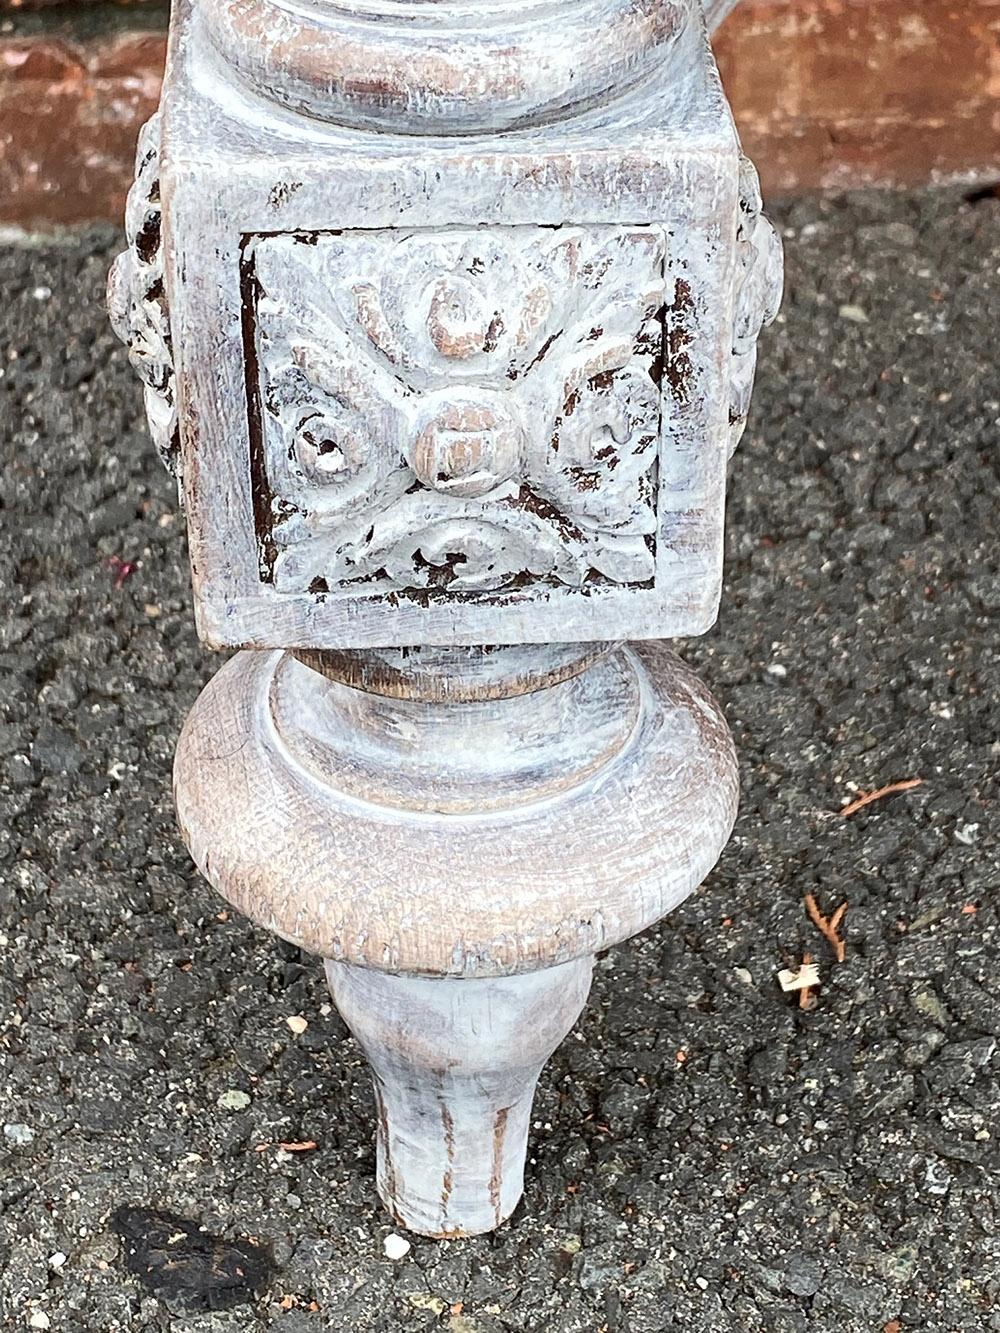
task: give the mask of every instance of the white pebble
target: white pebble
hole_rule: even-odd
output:
[[[231,1089],[218,1096],[217,1105],[222,1109],[236,1111],[243,1111],[251,1105],[251,1097],[241,1090]]]
[[[292,1033],[296,1035],[300,1035],[305,1032],[308,1026],[308,1021],[302,1016],[295,1015],[293,1016],[288,1016],[285,1021]]]
[[[58,1251],[49,1256],[48,1264],[52,1269],[57,1270],[63,1267],[67,1261],[67,1254]]]
[[[11,1123],[4,1125],[3,1131],[5,1139],[10,1143],[16,1146],[26,1146],[34,1140],[34,1132],[28,1125],[21,1123]]]
[[[28,1323],[29,1328],[40,1330],[48,1330],[51,1326],[49,1317],[43,1310],[34,1310],[30,1316]]]
[[[383,1247],[386,1257],[394,1261],[398,1261],[404,1258],[410,1251],[411,1245],[405,1238],[395,1233],[391,1233],[385,1238]]]

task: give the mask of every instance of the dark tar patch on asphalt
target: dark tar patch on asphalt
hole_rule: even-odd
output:
[[[111,1222],[121,1241],[125,1267],[154,1296],[176,1310],[191,1313],[226,1310],[255,1301],[274,1270],[267,1248],[250,1239],[228,1241],[203,1229],[199,1223],[165,1211],[142,1207],[120,1206]]]

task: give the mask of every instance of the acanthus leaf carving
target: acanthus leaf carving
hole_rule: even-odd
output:
[[[733,306],[733,344],[730,371],[730,452],[735,450],[744,431],[750,404],[756,365],[757,340],[761,329],[773,321],[780,306],[783,284],[783,258],[781,242],[774,227],[763,213],[758,175],[750,159],[741,153],[739,172],[739,215],[736,240],[736,271]]]
[[[164,282],[159,185],[159,153],[160,117],[158,112],[142,128],[137,145],[135,179],[126,199],[125,225],[128,248],[117,257],[108,276],[107,301],[113,331],[129,349],[129,359],[144,385],[144,403],[151,437],[164,465],[173,476],[180,477],[180,447],[169,314]]]

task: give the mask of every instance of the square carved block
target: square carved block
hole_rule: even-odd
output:
[[[726,463],[729,446],[740,151],[706,45],[697,46],[682,88],[647,82],[613,104],[529,131],[434,140],[294,121],[278,109],[253,107],[253,135],[231,93],[218,101],[180,22],[170,99],[164,106],[160,178],[183,469],[199,630],[211,645],[309,648],[655,638],[700,633],[714,621],[720,589]]]

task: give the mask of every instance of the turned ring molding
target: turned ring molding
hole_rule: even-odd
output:
[[[414,705],[323,681],[282,653],[243,652],[230,659],[206,688],[180,734],[174,771],[175,799],[184,840],[201,872],[233,905],[266,928],[313,953],[338,962],[428,976],[496,976],[552,966],[608,948],[658,920],[704,879],[728,839],[737,810],[738,780],[733,742],[721,712],[704,685],[661,644],[647,644],[598,659],[586,672],[548,690],[498,703]],[[576,716],[573,733],[559,743],[557,722]],[[594,832],[602,830],[600,855],[594,853]],[[479,791],[479,813],[468,798]],[[481,731],[486,745],[469,741]]]
[[[457,134],[538,124],[582,108],[614,92],[620,94],[650,72],[684,28],[693,10],[691,0],[515,0],[504,3],[459,4],[448,0],[357,0],[349,5],[326,0],[203,0],[201,12],[207,35],[221,56],[259,93],[297,111],[338,124],[419,134]]]

